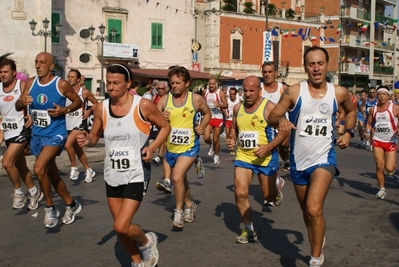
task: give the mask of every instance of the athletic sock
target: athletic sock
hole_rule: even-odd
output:
[[[170,178],[165,178],[165,181],[169,183],[170,185],[171,183],[171,182]]]
[[[33,186],[30,190],[29,188],[29,192],[32,197],[35,196],[39,195],[37,194],[39,193],[37,188],[35,187],[37,186]]]
[[[24,195],[22,194],[24,194],[22,190],[22,188],[18,188],[20,189],[14,189],[14,194]]]
[[[248,230],[254,231],[253,225],[252,221],[250,224],[245,224],[245,228],[250,229]]]

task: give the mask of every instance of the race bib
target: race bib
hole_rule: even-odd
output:
[[[33,125],[43,128],[44,128],[48,127],[51,123],[51,118],[49,115],[47,110],[32,110],[31,114],[32,114]]]
[[[77,110],[72,112],[71,112],[66,115],[68,117],[75,117],[82,116],[81,110]]]
[[[170,142],[171,144],[180,145],[189,145],[191,142],[192,131],[191,129],[183,128],[172,128],[172,130],[170,134]]]
[[[391,130],[390,123],[386,122],[376,122],[375,127],[375,129],[376,133],[380,133],[389,134]]]
[[[332,128],[331,117],[327,115],[322,115],[314,116],[308,115],[310,116],[302,116],[301,119],[301,123],[300,136],[308,136],[324,138],[330,138],[330,135],[332,131]]]
[[[254,149],[258,147],[258,132],[256,131],[244,131],[239,133],[239,142],[242,149]]]
[[[121,172],[131,170],[135,170],[135,168],[134,161],[135,157],[133,149],[125,148],[113,148],[109,154],[110,158],[110,165],[111,169],[113,169],[119,172]]]
[[[2,119],[2,121],[0,125],[2,130],[13,130],[18,129],[20,121],[18,117],[12,116],[3,116]]]

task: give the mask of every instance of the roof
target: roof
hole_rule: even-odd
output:
[[[157,79],[168,79],[167,75],[169,71],[169,69],[130,69],[133,74],[133,76],[137,76],[150,78]],[[192,79],[198,79],[207,80],[211,77],[214,77],[214,75],[208,73],[188,70]],[[231,77],[221,76],[218,78],[223,81],[226,80],[235,80],[235,79]]]

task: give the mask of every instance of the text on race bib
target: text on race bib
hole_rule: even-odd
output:
[[[258,141],[259,135],[257,131],[243,131],[239,133],[239,143],[242,149],[253,149],[258,147]]]
[[[314,116],[302,116],[301,119],[301,123],[300,136],[308,136],[324,138],[329,138],[329,133],[333,132],[332,131],[332,127],[331,120],[330,116],[324,115],[320,115],[316,117]]]
[[[172,128],[172,130],[170,134],[170,142],[171,144],[180,145],[189,145],[191,142],[192,131],[191,129],[183,128]]]
[[[3,130],[13,130],[18,129],[20,120],[16,117],[12,116],[3,116],[2,119],[2,123],[1,121],[0,128]]]
[[[134,164],[134,160],[135,158],[133,149],[125,148],[113,148],[109,154],[110,158],[110,162],[111,166],[110,167],[115,170],[120,172],[130,170],[135,170]]]
[[[36,126],[44,128],[48,127],[51,123],[51,118],[47,110],[32,110],[31,114],[32,114],[33,125]]]

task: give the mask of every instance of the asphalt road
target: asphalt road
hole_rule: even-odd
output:
[[[155,231],[159,237],[159,267],[180,266],[200,267],[205,266],[227,266],[231,267],[248,266],[306,266],[309,260],[310,248],[306,231],[288,172],[280,174],[286,179],[284,191],[284,200],[281,206],[273,208],[264,207],[257,179],[254,179],[250,189],[250,198],[253,210],[254,225],[258,233],[258,243],[242,244],[235,244],[235,238],[240,232],[240,219],[234,204],[232,156],[228,155],[226,146],[222,144],[221,162],[220,166],[214,166],[212,159],[206,156],[208,146],[203,146],[201,153],[205,162],[206,174],[204,179],[198,181],[193,168],[188,172],[192,197],[198,206],[195,222],[185,225],[183,232],[171,232],[172,215],[174,206],[173,196],[157,191],[154,186],[156,181],[162,177],[162,166],[153,165],[153,176],[150,187],[138,213],[133,220],[146,231]],[[0,266],[28,266],[32,267],[57,266],[130,266],[130,261],[113,230],[112,219],[107,206],[102,171],[102,162],[91,164],[98,174],[90,185],[83,182],[83,172],[77,182],[68,181],[69,168],[65,166],[60,167],[62,176],[66,182],[70,192],[84,207],[72,225],[59,225],[52,229],[44,230],[44,200],[37,211],[12,210],[12,187],[5,172],[0,172],[0,226],[1,230],[0,247]],[[386,179],[387,196],[385,200],[378,200],[374,197],[378,190],[374,172],[374,162],[371,153],[353,143],[350,148],[343,150],[337,149],[340,174],[332,183],[324,208],[327,228],[324,266],[399,266],[399,190],[398,173]],[[55,195],[55,202],[63,217],[65,207],[59,197]],[[38,211],[38,217],[33,216]]]

